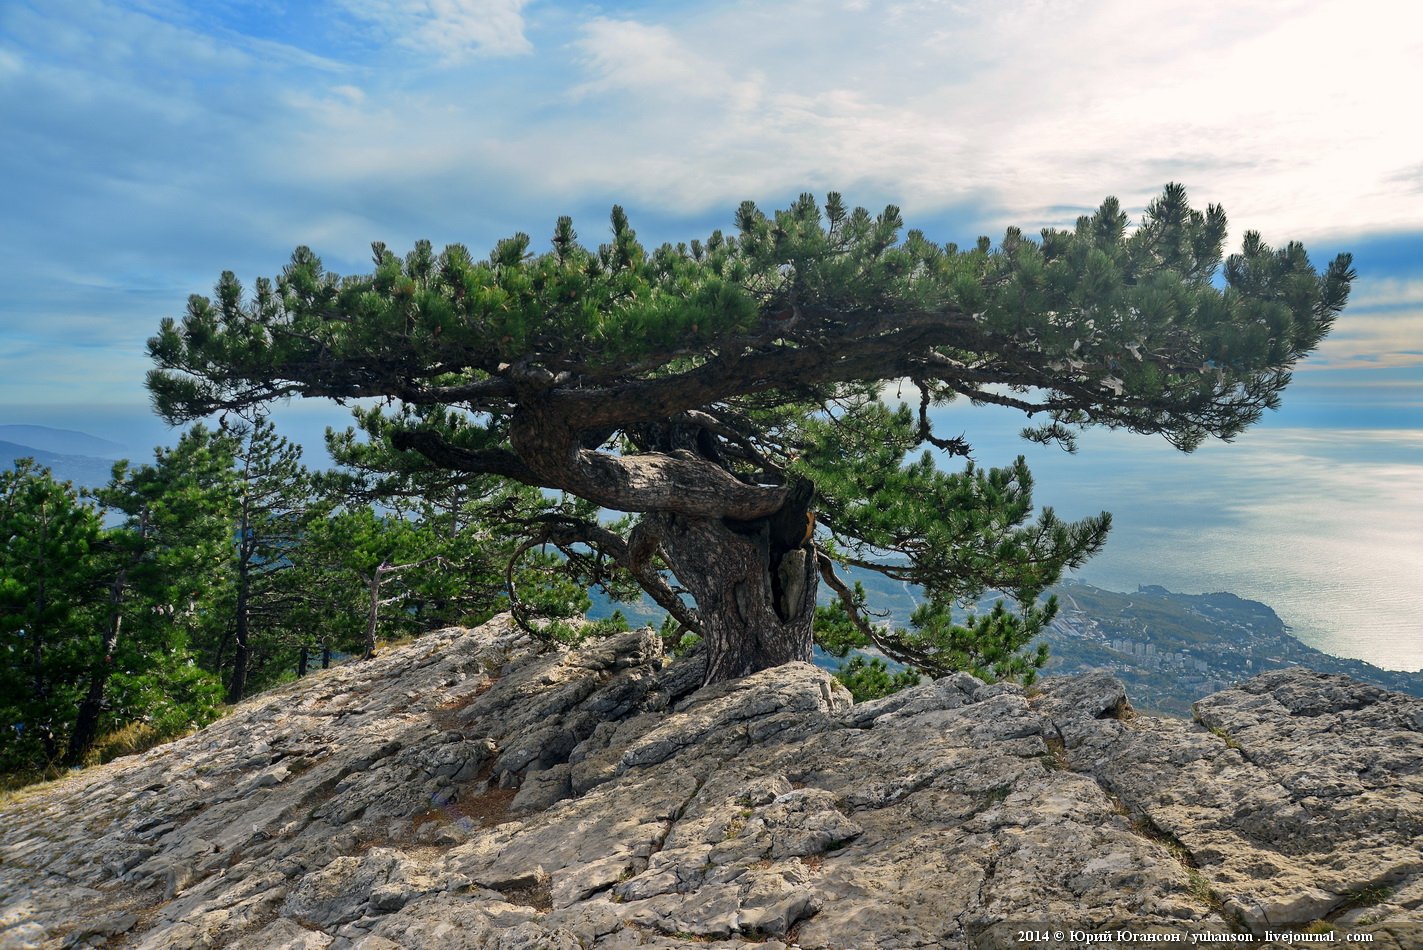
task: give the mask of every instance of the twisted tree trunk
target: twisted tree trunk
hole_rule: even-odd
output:
[[[562,489],[605,508],[644,514],[638,531],[625,543],[608,544],[594,525],[581,525],[578,540],[595,545],[623,563],[653,596],[669,592],[659,578],[644,576],[652,550],[660,548],[667,566],[696,602],[696,618],[707,652],[706,684],[735,678],[791,661],[810,661],[818,571],[813,539],[813,484],[771,463],[748,444],[729,445],[722,424],[706,413],[682,413],[675,420],[641,422],[621,429],[637,451],[612,453],[599,450],[612,431],[596,427],[603,401],[541,399],[532,389],[510,423],[508,453],[474,452],[450,446],[438,437],[409,433],[396,440],[397,447],[415,449],[440,464],[467,471],[498,472],[538,486]],[[762,465],[757,478],[728,459],[733,457]],[[625,400],[617,400],[619,411],[630,411]]]
[[[808,517],[803,508],[786,518],[739,522],[671,514],[654,515],[665,560],[696,601],[707,653],[706,684],[731,679],[793,661],[811,661],[812,631],[818,576]],[[788,538],[777,532],[778,522],[801,523],[800,536]]]

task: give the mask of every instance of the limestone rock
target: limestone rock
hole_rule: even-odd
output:
[[[1423,702],[1299,668],[1271,673],[1200,701],[1197,724],[1135,715],[1119,682],[1102,674],[1047,680],[1032,691],[955,675],[858,707],[838,683],[813,666],[794,664],[702,690],[696,659],[666,664],[652,631],[636,631],[573,650],[541,648],[502,617],[476,630],[441,630],[372,660],[324,671],[246,703],[201,734],[16,795],[0,808],[0,949],[37,947],[566,950],[697,947],[846,948],[1021,947],[1013,929],[1037,923],[1175,933],[1337,928],[1372,934],[1374,947],[1423,947]]]

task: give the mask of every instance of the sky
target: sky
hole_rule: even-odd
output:
[[[295,245],[310,245],[333,271],[368,271],[372,240],[407,250],[417,238],[464,243],[479,255],[516,230],[545,243],[558,215],[571,214],[585,243],[605,240],[610,205],[623,204],[645,244],[686,240],[726,227],[741,200],[782,208],[800,192],[836,190],[873,211],[892,201],[932,239],[965,243],[1008,227],[1066,226],[1114,194],[1135,217],[1167,181],[1184,182],[1196,204],[1220,203],[1230,215],[1232,248],[1248,227],[1274,245],[1303,240],[1318,265],[1348,249],[1359,272],[1352,303],[1318,353],[1300,365],[1282,410],[1260,426],[1280,438],[1325,439],[1328,459],[1400,465],[1402,504],[1423,507],[1423,457],[1411,432],[1423,428],[1423,127],[1397,107],[1423,85],[1423,35],[1406,0],[1184,2],[1125,0],[662,2],[607,4],[545,0],[129,0],[4,0],[0,23],[0,423],[41,423],[148,441],[163,429],[146,411],[144,342],[164,316],[180,316],[188,293],[207,293],[224,269],[246,281],[279,272]],[[1374,471],[1353,484],[1377,496]],[[1423,549],[1423,537],[1403,536],[1401,550]]]

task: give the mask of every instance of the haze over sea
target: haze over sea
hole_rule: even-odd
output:
[[[1105,550],[1075,574],[1078,579],[1108,589],[1133,592],[1139,584],[1159,584],[1179,593],[1227,591],[1271,605],[1299,638],[1326,653],[1358,658],[1388,669],[1423,670],[1423,630],[1419,618],[1419,578],[1423,576],[1423,429],[1337,429],[1261,425],[1232,444],[1208,444],[1187,457],[1161,441],[1122,433],[1088,433],[1075,456],[998,435],[977,440],[976,454],[983,464],[1000,464],[1017,454],[1027,454],[1036,480],[1035,500],[1069,519],[1107,509],[1115,522]]]

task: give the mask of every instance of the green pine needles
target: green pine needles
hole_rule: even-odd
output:
[[[377,242],[370,274],[334,275],[309,248],[298,248],[280,276],[245,290],[230,272],[151,338],[149,386],[158,412],[175,423],[295,395],[380,401],[337,446],[374,486],[468,485],[473,509],[514,543],[505,571],[509,601],[521,623],[539,630],[546,610],[519,594],[518,565],[545,554],[585,583],[648,593],[705,652],[709,682],[808,657],[813,642],[837,636],[814,624],[817,586],[829,584],[857,640],[931,675],[964,668],[990,678],[1028,679],[1044,659],[1029,646],[1056,609],[1039,595],[1106,542],[1107,514],[1070,523],[1032,507],[1032,479],[1023,462],[942,470],[943,458],[970,457],[968,441],[935,433],[930,410],[955,399],[1014,408],[1027,416],[1026,438],[1071,449],[1083,427],[1102,426],[1161,436],[1187,452],[1207,438],[1233,439],[1278,403],[1293,366],[1320,343],[1346,302],[1353,271],[1345,254],[1317,272],[1298,243],[1275,250],[1247,231],[1240,253],[1225,258],[1226,216],[1220,208],[1192,209],[1182,186],[1169,184],[1134,228],[1114,198],[1069,228],[957,246],[908,229],[893,205],[874,215],[832,193],[821,204],[808,194],[773,214],[744,202],[734,214],[735,233],[646,249],[621,208],[613,208],[609,241],[585,247],[567,217],[557,220],[546,251],[520,232],[478,260],[460,244],[437,252],[425,241],[401,258]],[[836,571],[849,564],[922,586],[928,599],[909,631],[881,631]],[[1006,592],[1016,604],[968,617],[953,613],[988,589]],[[907,405],[886,395],[909,388]]]

